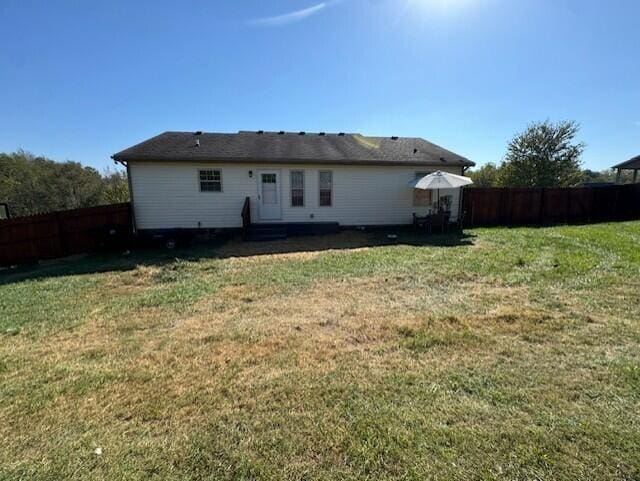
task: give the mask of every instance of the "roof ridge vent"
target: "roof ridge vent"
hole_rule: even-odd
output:
[[[319,134],[317,135],[321,136],[325,136],[326,135],[325,132],[319,132]]]
[[[257,134],[260,135],[264,134],[264,130],[261,130],[257,131]]]
[[[392,135],[391,140],[398,140],[399,137],[397,136],[393,136]]]
[[[345,136],[345,133],[344,132],[340,132],[339,134],[338,132],[338,136]]]
[[[199,136],[197,135],[202,135],[202,131],[197,131],[193,133],[195,134],[193,135]]]
[[[286,132],[282,130],[278,132],[278,135],[284,135],[285,133]]]
[[[306,132],[304,131],[300,131],[298,135],[306,135]]]

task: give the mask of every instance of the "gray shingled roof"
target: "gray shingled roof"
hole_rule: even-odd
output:
[[[629,160],[619,164],[618,164],[612,167],[615,169],[640,169],[640,155]]]
[[[307,133],[303,136],[298,133],[259,132],[219,133],[165,132],[113,155],[115,161],[177,161],[194,162],[203,161],[250,162],[262,161],[278,163],[315,163],[365,165],[447,165],[474,166],[473,162],[461,156],[420,138],[388,137],[369,137],[358,134],[331,134]]]

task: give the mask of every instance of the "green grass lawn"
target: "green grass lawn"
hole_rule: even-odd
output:
[[[96,256],[0,273],[0,480],[267,479],[280,480],[397,479],[640,480],[640,222],[533,229],[474,229],[464,237],[436,236],[428,240],[404,232],[393,243],[382,233],[345,233],[273,243],[243,244],[235,241],[171,252],[150,251],[124,256]]]

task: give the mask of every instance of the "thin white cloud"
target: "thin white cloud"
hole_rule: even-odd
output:
[[[637,120],[632,123],[637,127],[640,127],[640,120]]]
[[[280,15],[260,18],[251,20],[247,22],[249,25],[256,26],[274,27],[281,26],[300,21],[318,13],[327,7],[327,2],[322,2],[310,7],[287,13]]]

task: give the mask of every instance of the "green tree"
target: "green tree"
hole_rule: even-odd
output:
[[[44,157],[37,157],[25,151],[19,151],[11,154],[0,154],[0,202],[8,202],[12,215],[21,216],[57,210],[71,209],[109,203],[127,201],[128,193],[126,175],[119,172],[112,173],[108,172],[103,176],[94,168],[84,166],[76,162],[55,162]]]
[[[493,163],[488,163],[477,169],[470,171],[468,175],[474,182],[473,186],[478,187],[494,187],[498,185],[499,168]]]
[[[499,185],[510,187],[538,187],[571,186],[581,181],[582,175],[580,168],[581,162],[580,158],[584,150],[585,144],[574,141],[579,129],[578,123],[570,121],[563,121],[556,123],[545,121],[530,124],[525,131],[515,136],[508,145],[506,156],[501,166],[498,181]]]
[[[127,176],[125,172],[119,171],[112,172],[108,171],[103,174],[103,180],[104,188],[102,194],[102,203],[105,204],[123,203],[129,201],[129,189]]]
[[[586,183],[616,183],[618,179],[617,176],[617,171],[614,169],[608,169],[601,171],[594,171],[587,169],[582,171],[582,177],[581,182]],[[633,175],[632,171],[623,171],[620,179],[620,183],[633,183]]]

